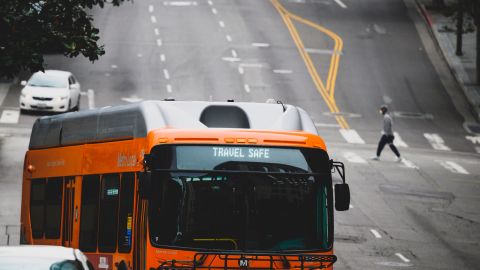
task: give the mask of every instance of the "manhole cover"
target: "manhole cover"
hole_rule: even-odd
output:
[[[413,112],[393,112],[393,116],[397,118],[402,118],[421,119],[426,119],[430,120],[433,119],[433,115],[431,114],[425,114]]]
[[[466,127],[469,132],[474,133],[480,134],[480,125],[474,124],[467,124]]]

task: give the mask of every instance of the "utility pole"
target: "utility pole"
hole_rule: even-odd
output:
[[[463,24],[464,11],[463,4],[463,0],[458,0],[457,15],[457,31],[456,36],[457,34],[456,45],[456,54],[457,56],[461,56],[463,55],[462,50],[462,44]]]

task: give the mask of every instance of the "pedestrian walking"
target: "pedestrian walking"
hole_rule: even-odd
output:
[[[380,108],[380,112],[383,116],[383,126],[382,135],[378,144],[376,155],[376,156],[371,159],[375,160],[379,160],[380,158],[381,153],[385,145],[388,144],[390,148],[394,153],[397,156],[396,161],[401,161],[402,159],[398,150],[394,144],[394,135],[392,125],[393,127],[393,122],[391,117],[389,113],[388,114],[388,109],[386,105],[382,105]]]

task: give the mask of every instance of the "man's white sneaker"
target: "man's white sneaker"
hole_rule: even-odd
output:
[[[404,159],[401,157],[396,157],[395,161],[398,162],[400,162]]]
[[[381,159],[377,156],[375,156],[370,159],[372,160],[376,160],[377,161]]]

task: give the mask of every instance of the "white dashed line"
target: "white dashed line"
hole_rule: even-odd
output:
[[[113,69],[117,69],[119,67],[116,65],[111,65],[112,70]]]
[[[334,50],[324,49],[307,48],[305,48],[305,51],[309,53],[318,54],[334,54],[335,52]]]
[[[242,63],[239,65],[245,68],[260,68],[264,67],[264,64],[258,63]]]
[[[20,112],[19,110],[4,110],[1,115],[0,119],[0,123],[9,124],[14,124],[18,123]]]
[[[355,153],[353,152],[344,152],[343,155],[346,160],[352,163],[365,164],[367,164],[367,161]]]
[[[357,144],[365,144],[365,142],[355,130],[351,129],[341,129],[339,130],[341,134],[348,143]]]
[[[164,76],[167,81],[168,79],[169,81],[170,77],[169,73],[167,69],[163,69]]]
[[[273,72],[279,74],[292,74],[293,72],[292,70],[282,69],[274,69]]]
[[[444,141],[438,134],[434,133],[425,133],[424,136],[429,142],[433,148],[437,150],[450,151],[451,149],[447,146],[446,146]]]
[[[244,74],[244,70],[242,66],[240,66],[238,67],[238,71],[240,74]]]
[[[166,85],[167,91],[168,93],[172,93],[172,86],[169,84]]]
[[[88,108],[90,109],[94,109],[95,107],[95,93],[93,89],[88,89],[87,92],[88,104]]]
[[[316,128],[317,127],[321,127],[336,128],[340,128],[340,125],[339,124],[323,123],[315,123]]]
[[[380,233],[376,230],[374,229],[370,229],[370,231],[377,239],[381,239],[382,237]]]
[[[403,140],[400,136],[399,133],[395,132],[394,133],[395,138],[394,140],[394,144],[400,147],[407,148],[408,148],[408,146]]]
[[[240,59],[236,57],[222,57],[223,62],[224,61],[231,62],[236,62],[240,61]]]
[[[165,62],[166,61],[166,57],[165,54],[161,54],[160,57],[161,62]]]
[[[232,42],[232,37],[230,35],[226,35],[226,38],[228,42]]]
[[[401,159],[402,165],[403,163],[406,167],[414,169],[418,169],[418,166],[417,166],[411,161],[404,158]]]
[[[158,28],[155,28],[154,31],[155,35],[159,36],[158,35],[160,34]]]
[[[225,27],[225,23],[223,21],[219,21],[219,26],[223,28]]]
[[[213,8],[211,9],[212,13],[216,15],[218,12],[216,8]]]
[[[208,4],[211,5],[213,5],[213,2],[210,0],[208,0]]]
[[[165,0],[164,5],[167,6],[196,6],[199,4],[195,1],[174,1],[166,2]]]
[[[231,53],[234,58],[237,58],[238,56],[237,52],[235,52],[237,51],[233,49],[232,48]]]
[[[445,168],[453,173],[462,174],[468,175],[469,173],[467,170],[460,165],[452,161],[439,161],[440,164]]]
[[[250,86],[248,84],[244,84],[244,88],[247,93],[250,93]]]
[[[158,47],[159,45],[159,47],[162,46],[162,40],[161,39],[157,39],[156,42]]]
[[[153,5],[149,5],[148,9],[151,14],[154,10],[154,6]]]
[[[406,263],[409,263],[410,261],[410,260],[400,253],[395,253],[396,256],[400,258],[400,259]]]
[[[141,58],[143,56],[140,52],[138,55],[137,53],[137,57]]]
[[[252,43],[251,45],[255,47],[268,47],[271,45],[267,43]]]
[[[156,17],[152,15],[150,18],[152,23],[156,23],[157,21]]]
[[[345,9],[348,7],[340,0],[334,0],[339,6]]]

